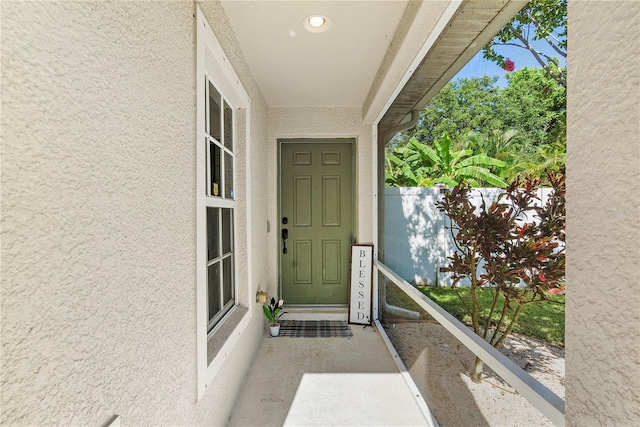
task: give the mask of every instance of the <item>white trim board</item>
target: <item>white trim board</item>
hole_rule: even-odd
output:
[[[415,399],[426,420],[430,427],[437,427],[439,426],[436,420],[418,388],[389,338],[379,320],[375,319],[374,323],[397,367],[400,373]]]

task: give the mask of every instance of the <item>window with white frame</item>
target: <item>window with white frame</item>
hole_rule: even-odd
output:
[[[235,205],[233,181],[234,171],[234,124],[233,109],[211,80],[207,77],[205,86],[206,94],[205,136],[206,154],[206,192],[205,196],[207,248],[207,262],[206,266],[208,333],[212,330],[235,304],[234,216]]]
[[[196,66],[197,83],[196,108],[197,137],[196,142],[196,268],[197,389],[198,401],[202,399],[207,389],[223,368],[228,355],[244,337],[243,333],[251,322],[253,311],[252,297],[251,246],[249,239],[251,235],[251,204],[247,196],[251,191],[251,183],[246,172],[251,170],[249,126],[251,114],[251,101],[238,76],[213,32],[200,7],[196,6],[197,49]]]

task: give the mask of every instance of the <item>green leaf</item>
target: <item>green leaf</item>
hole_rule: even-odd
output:
[[[263,310],[265,315],[269,321],[272,321],[273,317],[273,316],[269,308],[265,305],[263,305]]]
[[[435,164],[439,162],[439,158],[435,152],[435,151],[425,144],[421,143],[414,137],[409,142],[410,146],[415,150],[416,156],[423,162],[427,162],[431,164]]]
[[[449,136],[446,132],[443,132],[439,140],[434,140],[434,145],[436,146],[437,152],[442,164],[447,166],[451,164],[451,153],[450,149],[451,145],[451,140]]]
[[[452,179],[448,177],[442,176],[444,177],[439,177],[433,180],[433,184],[443,184],[447,186],[448,187],[454,187],[458,185],[458,181]]]
[[[469,177],[474,179],[481,180],[490,184],[497,187],[503,188],[507,187],[507,183],[491,172],[485,168],[478,166],[467,166],[460,169],[458,173],[462,176]]]
[[[459,166],[463,167],[473,165],[486,165],[493,166],[502,167],[506,166],[506,163],[502,161],[488,156],[483,154],[478,154],[465,159],[461,162]]]
[[[423,144],[422,147],[422,151],[426,157],[430,160],[432,164],[437,165],[443,164],[441,159],[438,155],[432,148],[428,146]]]
[[[389,161],[396,165],[404,163],[403,162],[403,161],[395,155],[392,153],[387,153],[387,155],[386,156]]]
[[[414,173],[409,166],[410,165],[404,164],[401,169],[404,176],[410,180],[413,185],[411,186],[414,186],[417,181],[417,179]]]
[[[466,149],[453,153],[452,160],[450,161],[450,165],[452,168],[456,166],[457,162],[461,159],[472,154],[473,150],[469,149]]]

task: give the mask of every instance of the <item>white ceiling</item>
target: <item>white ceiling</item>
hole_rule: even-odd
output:
[[[362,106],[407,3],[407,0],[381,1],[268,1],[245,1],[223,0],[222,4],[230,20],[247,60],[269,106],[276,107],[339,106]],[[304,29],[303,20],[311,14],[322,14],[331,20],[331,29],[322,33],[312,33]]]

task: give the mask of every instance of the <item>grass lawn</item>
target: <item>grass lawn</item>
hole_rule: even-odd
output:
[[[564,345],[564,327],[565,305],[545,302],[526,305],[523,310],[512,332],[537,338],[555,345]],[[467,324],[471,325],[471,316],[462,302],[461,297],[468,307],[472,307],[467,288],[452,289],[439,287],[418,287],[419,290],[455,317]],[[481,310],[481,317],[488,315],[493,294],[489,289],[478,292]],[[565,296],[553,296],[552,301],[565,303]],[[501,299],[496,310],[501,313],[503,305]]]

